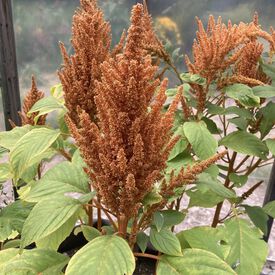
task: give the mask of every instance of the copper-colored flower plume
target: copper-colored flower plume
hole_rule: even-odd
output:
[[[37,112],[29,114],[28,113],[31,109],[34,104],[45,96],[43,92],[38,90],[36,84],[34,76],[32,76],[32,84],[31,88],[27,94],[26,95],[23,101],[23,105],[22,112],[18,112],[21,118],[22,125],[28,125],[26,124],[33,125],[44,125],[46,121],[46,115],[41,115],[35,124],[34,119],[38,114]]]
[[[235,62],[239,57],[241,53],[241,49],[238,50],[230,56],[227,55],[243,42],[245,34],[245,25],[232,25],[229,20],[226,26],[222,21],[220,16],[216,22],[212,15],[210,15],[208,23],[207,30],[205,30],[202,21],[197,18],[198,27],[197,38],[194,42],[193,47],[193,64],[186,55],[186,62],[189,72],[196,74],[198,74],[207,79],[208,85],[215,79],[218,74],[224,71],[227,67]]]
[[[141,46],[145,39],[143,15],[144,15],[143,5],[139,4],[132,9],[131,25],[128,31],[127,41],[122,54],[110,58],[101,65],[102,77],[96,86],[98,93],[95,99],[98,112],[99,123],[97,127],[84,110],[80,115],[81,121],[81,129],[77,129],[70,120],[69,124],[75,138],[89,167],[87,171],[92,181],[92,185],[96,189],[104,204],[118,216],[118,221],[128,219],[137,213],[143,198],[153,187],[154,183],[163,177],[162,173],[170,150],[178,139],[171,140],[174,112],[180,99],[179,95],[171,105],[167,113],[163,114],[162,109],[166,99],[165,91],[167,87],[167,80],[164,80],[160,87],[157,95],[153,101],[154,94],[159,84],[159,80],[153,80],[158,68],[151,64],[151,57],[145,54]]]
[[[213,16],[209,17],[207,29],[205,30],[201,21],[197,19],[198,26],[197,37],[193,45],[193,64],[186,55],[186,62],[189,72],[193,74],[198,74],[206,79],[207,85],[205,89],[201,86],[193,84],[191,85],[197,98],[198,103],[197,108],[199,112],[203,112],[208,90],[208,86],[212,81],[216,81],[218,89],[230,84],[241,83],[251,86],[270,84],[270,80],[261,69],[259,65],[259,60],[263,50],[263,45],[256,40],[263,37],[270,45],[270,50],[274,49],[274,40],[272,35],[262,30],[259,24],[257,12],[254,14],[253,21],[247,24],[241,22],[239,25],[232,25],[230,20],[227,25],[224,25],[220,16],[216,22]]]
[[[95,81],[101,79],[101,74],[100,65],[110,56],[110,46],[111,42],[110,25],[104,19],[102,11],[98,8],[95,0],[80,0],[81,7],[75,14],[73,18],[72,37],[72,44],[74,49],[74,53],[70,58],[68,55],[63,44],[60,44],[64,61],[64,65],[59,74],[60,79],[64,90],[65,104],[68,110],[69,117],[77,124],[79,123],[77,113],[78,106],[89,114],[92,121],[95,119],[96,108],[94,103],[95,89]]]

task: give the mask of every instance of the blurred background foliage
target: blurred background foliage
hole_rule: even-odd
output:
[[[59,67],[61,63],[61,58],[58,45],[58,41],[63,41],[68,49],[70,49],[71,20],[75,9],[79,4],[79,0],[13,0],[14,23],[17,47],[17,54],[20,82],[21,94],[24,94],[30,86],[30,78],[33,73],[38,79],[39,88],[47,92],[51,86],[59,82],[55,72]],[[186,0],[148,0],[149,9],[153,16],[156,29],[163,40],[168,40],[171,49],[181,48],[179,53],[185,53],[189,54],[191,49],[196,30],[195,16],[200,17],[205,23],[210,13],[216,16],[221,15],[225,22],[230,18],[234,24],[242,21],[246,22],[250,21],[255,11],[259,12],[260,22],[265,29],[268,29],[271,25],[275,26],[274,10],[275,8],[275,1],[271,0],[202,0],[198,1]],[[128,26],[128,20],[131,6],[138,1],[132,0],[98,0],[105,13],[106,18],[111,21],[112,26],[113,40],[115,44],[119,40],[122,30]],[[176,64],[181,70],[184,70],[184,60],[181,57]]]

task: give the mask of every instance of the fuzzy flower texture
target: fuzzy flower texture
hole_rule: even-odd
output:
[[[28,113],[31,109],[35,103],[44,97],[44,93],[43,92],[38,90],[34,76],[32,76],[32,84],[31,88],[24,98],[22,112],[19,112],[19,113],[21,120],[22,125],[28,125],[26,124],[33,125],[44,125],[46,122],[46,115],[43,115],[39,117],[36,123],[35,123],[34,119],[38,114],[38,112],[36,112],[29,114]]]
[[[144,45],[148,45],[154,34],[153,29],[149,30],[148,22],[152,23],[144,6],[139,3],[133,7],[130,25],[124,45],[123,38],[113,52],[109,52],[109,29],[94,1],[81,1],[83,7],[76,13],[73,30],[77,28],[82,31],[75,31],[73,39],[76,48],[75,55],[69,58],[62,46],[65,64],[60,74],[65,93],[66,104],[69,110],[67,121],[71,131],[81,151],[83,157],[88,167],[86,171],[90,178],[92,187],[96,190],[101,202],[117,216],[119,223],[136,216],[144,196],[152,190],[156,182],[163,181],[164,185],[161,192],[164,201],[157,205],[162,208],[167,197],[171,195],[175,187],[195,180],[195,176],[218,159],[220,155],[215,156],[209,160],[182,171],[169,182],[164,183],[164,172],[168,155],[179,138],[172,138],[172,128],[175,111],[181,99],[179,94],[172,103],[167,112],[163,112],[163,106],[166,100],[167,78],[160,82],[156,77],[158,67],[153,65],[148,51]],[[101,49],[99,54],[94,50],[97,37],[101,39],[99,43]]]

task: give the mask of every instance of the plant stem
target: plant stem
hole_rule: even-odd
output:
[[[97,224],[97,228],[100,232],[101,230],[102,222],[101,211],[101,207],[97,207],[97,217],[98,215]],[[100,206],[100,198],[98,202],[99,204]]]
[[[144,257],[153,259],[158,261],[160,258],[160,257],[155,255],[144,253],[140,253],[136,252],[132,254],[134,254],[134,256],[139,257]]]
[[[112,225],[115,231],[118,231],[118,228],[114,221],[110,215],[109,212],[111,213],[110,211],[104,208],[95,200],[94,201],[95,203],[97,208],[101,208],[108,219],[109,221]]]
[[[63,149],[59,149],[58,152],[65,158],[69,161],[73,160],[72,159],[72,158],[69,153],[68,153],[64,150]]]
[[[232,156],[229,162],[229,165],[226,179],[225,180],[224,186],[227,187],[229,186],[230,182],[229,176],[233,171],[234,164],[237,154],[237,152],[233,152]],[[223,204],[223,201],[219,203],[216,208],[212,224],[211,226],[214,227],[216,227],[219,221],[219,218]]]
[[[245,161],[251,156],[247,155],[241,160],[243,161],[240,161],[240,162],[234,170],[234,172],[237,172],[238,170],[245,162]]]
[[[42,164],[41,166],[42,162],[41,161],[38,165],[37,172],[38,178],[40,181],[41,177],[41,168]]]
[[[246,199],[260,186],[264,181],[262,180],[258,182],[254,185],[247,191],[243,193],[241,197],[242,199],[242,201]]]
[[[88,207],[88,224],[89,226],[93,226],[93,207]]]

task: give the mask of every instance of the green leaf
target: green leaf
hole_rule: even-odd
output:
[[[185,274],[200,275],[227,275],[231,274],[238,275],[228,264],[213,253],[205,250],[199,249],[185,249],[183,252],[183,256],[179,257],[174,257],[163,255],[160,260],[157,266],[157,275],[181,275]]]
[[[268,250],[265,241],[261,240],[262,235],[258,229],[252,228],[250,224],[245,220],[237,218],[233,218],[225,223],[225,228],[227,235],[227,239],[231,248],[228,256],[226,260],[230,265],[236,267],[236,271],[238,275],[257,274],[259,275],[266,260]]]
[[[22,195],[21,199],[32,202],[37,202],[43,199],[47,199],[51,197],[59,194],[63,194],[73,192],[84,194],[90,192],[89,188],[88,179],[86,174],[81,167],[79,167],[72,163],[66,161],[56,165],[52,169],[48,170],[46,174],[34,185],[28,193]]]
[[[241,104],[246,107],[258,107],[260,104],[260,99],[259,97],[254,95],[253,91],[249,86],[242,84],[234,84],[224,88],[223,90],[227,96],[240,102],[240,104]]]
[[[211,134],[217,134],[221,133],[221,132],[220,128],[219,130],[215,122],[212,120],[206,117],[202,117],[202,121],[204,121],[206,123],[207,127],[207,128]]]
[[[265,107],[261,108],[257,114],[257,117],[262,116],[262,117],[259,128],[260,128],[261,136],[262,138],[266,136],[271,130],[275,123],[275,103],[273,102],[269,102]]]
[[[275,156],[275,139],[269,139],[265,140],[265,142],[270,152]]]
[[[179,239],[181,244],[186,242],[187,241],[189,246],[192,248],[197,248],[206,250],[215,254],[219,257],[223,259],[224,259],[222,248],[220,243],[221,239],[219,235],[219,232],[217,228],[207,227],[208,226],[205,226],[201,227],[195,227],[191,229],[182,231],[177,234],[178,239]],[[186,247],[182,247],[183,249]]]
[[[159,212],[163,215],[164,219],[164,224],[162,224],[166,227],[170,227],[181,223],[184,219],[186,215],[185,213],[180,212],[176,210],[163,210]]]
[[[0,183],[3,182],[7,181],[8,179],[12,178],[12,175],[10,171],[10,167],[8,163],[0,163]]]
[[[214,192],[206,185],[197,185],[196,187],[189,189],[186,193],[190,198],[188,208],[195,206],[203,207],[207,208],[211,208],[215,206],[220,202],[224,200],[224,197],[219,196]]]
[[[161,252],[172,256],[178,256],[182,255],[180,243],[176,236],[169,230],[167,229],[163,229],[159,232],[153,227],[152,226],[150,233],[150,240],[152,244],[155,248],[156,249]]]
[[[226,108],[221,107],[216,105],[209,102],[207,104],[208,112],[209,114],[216,115],[230,115],[235,114],[246,119],[250,119],[254,117],[253,116],[252,113],[248,110],[247,109],[235,106],[230,106]]]
[[[66,275],[85,275],[83,274],[96,275],[102,274],[107,275],[129,275],[133,273],[135,268],[135,259],[133,254],[129,246],[125,240],[117,236],[104,236],[98,237],[94,239],[86,245],[79,250],[71,259],[67,267],[66,271]]]
[[[62,84],[56,84],[58,85],[53,85],[55,86],[51,87],[50,92],[51,96],[52,96],[59,99],[63,96],[63,93]]]
[[[3,208],[0,212],[0,241],[4,241],[5,240],[11,236],[13,232],[16,232],[21,233],[23,226],[24,223],[26,219],[31,211],[33,204],[25,203],[19,200],[14,202]]]
[[[183,81],[191,83],[195,83],[201,85],[205,85],[206,83],[206,79],[197,74],[186,73],[182,73],[180,76]]]
[[[275,219],[275,199],[274,201],[268,202],[268,203],[264,205],[263,209],[265,212],[267,214]]]
[[[4,249],[15,248],[19,248],[20,244],[20,239],[13,239],[15,240],[10,240],[4,243],[3,247]]]
[[[238,175],[235,173],[230,173],[229,176],[230,181],[232,181],[233,182],[235,187],[241,187],[247,182],[248,178],[248,176],[246,175]]]
[[[164,218],[161,212],[155,212],[153,215],[153,223],[152,223],[156,228],[159,233],[162,228],[164,223]]]
[[[63,109],[64,109],[64,107],[57,98],[56,98],[52,96],[46,96],[48,97],[44,97],[38,101],[33,105],[31,109],[28,113],[29,114],[38,112],[38,114],[35,118],[35,121],[41,116],[49,113],[56,110]]]
[[[261,207],[257,206],[255,206],[243,205],[249,217],[255,226],[259,228],[266,236],[267,233],[267,226],[268,216]]]
[[[212,156],[216,153],[217,147],[217,142],[208,130],[205,123],[201,121],[199,122],[188,122],[184,123],[183,127],[184,133],[186,137],[192,146],[193,149],[196,155],[201,159],[206,159]]]
[[[145,253],[149,239],[149,236],[145,234],[145,233],[141,231],[141,233],[140,231],[137,235],[137,243],[139,247],[143,254],[144,253]]]
[[[258,138],[254,135],[253,134],[242,131],[238,131],[231,133],[219,141],[220,145],[223,145],[239,153],[255,156],[257,156],[263,159],[265,159],[267,154],[268,154],[268,149],[264,143]]]
[[[55,250],[57,251],[60,245],[70,234],[73,230],[76,222],[77,220],[77,216],[76,214],[72,216],[62,225],[62,226],[52,233],[45,237],[37,241],[36,242],[36,246],[39,248],[46,248],[50,249]]]
[[[219,115],[223,115],[225,112],[225,108],[219,106],[215,104],[209,103],[211,102],[207,102],[206,106],[208,110],[208,114]]]
[[[192,157],[189,152],[188,153],[186,149],[185,151],[181,153],[174,158],[167,162],[167,167],[166,172],[169,174],[172,170],[176,174],[183,168],[181,167],[186,167],[191,164],[195,162],[194,161]]]
[[[167,89],[166,92],[165,91],[167,97],[172,97],[176,95],[178,93],[178,89],[176,88],[169,88],[171,89]]]
[[[180,138],[171,151],[169,156],[168,161],[172,160],[174,158],[183,152],[187,148],[188,144],[188,142],[184,135],[183,128],[183,127],[181,124],[176,131],[175,130],[174,136],[180,136]]]
[[[115,232],[114,228],[111,226],[102,226],[102,231],[106,231],[105,232],[104,234],[109,235],[113,235]]]
[[[69,260],[67,256],[48,249],[38,249],[24,250],[22,254],[19,254],[19,249],[12,248],[0,251],[0,274],[33,275],[41,274],[45,275],[60,274],[62,270]]]
[[[12,150],[15,145],[20,138],[21,138],[32,129],[32,126],[28,125],[26,125],[22,127],[16,127],[9,131],[1,132],[0,135],[0,146],[1,146],[9,150]]]
[[[71,162],[76,166],[81,168],[86,167],[86,164],[81,156],[80,151],[78,148],[74,153],[72,157],[72,158]]]
[[[275,97],[275,87],[268,85],[264,86],[258,86],[252,87],[253,92],[255,96],[257,96],[261,98],[266,98]]]
[[[143,200],[142,204],[146,207],[147,206],[149,206],[159,202],[162,200],[162,196],[156,191],[158,190],[152,190],[151,192],[147,193],[143,199]]]
[[[46,237],[56,231],[72,217],[76,215],[80,209],[81,205],[79,201],[68,197],[57,196],[56,198],[52,198],[41,201],[35,205],[25,222],[23,227],[22,234],[22,241],[21,246],[22,248],[30,244],[30,243],[38,241]]]
[[[237,126],[237,128],[239,128],[241,130],[246,130],[246,129],[248,125],[248,121],[245,119],[241,117],[235,117],[233,118],[227,120],[227,121]]]
[[[81,229],[85,238],[86,238],[86,240],[90,241],[96,238],[97,236],[98,238],[101,234],[96,228],[86,225],[81,225]]]
[[[274,63],[272,64],[264,63],[262,60],[260,63],[264,73],[267,75],[273,80],[275,79],[275,70]]]
[[[58,137],[60,134],[60,132],[56,130],[52,130],[47,128],[37,128],[30,131],[26,134],[19,140],[11,151],[10,156],[10,160],[16,182],[28,168],[33,164],[39,161],[42,155],[44,157],[43,153],[47,150]]]
[[[216,179],[215,179],[210,175],[206,173],[203,173],[199,175],[197,180],[196,183],[198,185],[205,185],[219,196],[226,198],[236,198],[236,194],[231,190],[225,187],[221,182]]]
[[[224,114],[226,115],[235,114],[245,119],[249,119],[253,118],[253,117],[252,113],[248,110],[247,109],[235,106],[228,106],[230,107],[226,108]]]

